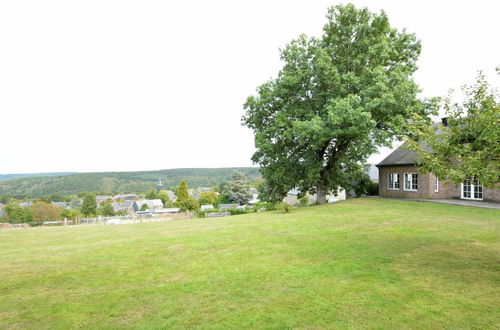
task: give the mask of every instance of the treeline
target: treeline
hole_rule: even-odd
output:
[[[0,182],[0,195],[7,196],[18,199],[46,197],[55,194],[69,195],[87,191],[102,191],[112,193],[130,193],[143,192],[153,188],[160,177],[164,186],[170,189],[177,187],[182,179],[187,180],[191,187],[199,187],[203,186],[210,187],[230,180],[235,170],[241,172],[250,179],[260,177],[259,168],[194,168],[192,169],[174,169],[154,171],[130,172],[117,172],[83,173],[62,176],[30,177],[2,180]]]

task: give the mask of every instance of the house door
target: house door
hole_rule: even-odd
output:
[[[465,181],[465,182],[461,184],[461,193],[462,191],[461,197],[462,199],[481,200],[483,199],[483,186],[477,181]]]

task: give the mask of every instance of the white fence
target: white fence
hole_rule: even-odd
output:
[[[85,218],[77,219],[75,222],[76,225],[96,225],[119,224],[135,223],[148,222],[154,222],[176,220],[185,220],[190,219],[194,217],[194,213],[190,212],[184,213],[171,213],[159,215],[151,216],[142,215],[144,216],[138,215],[115,216],[109,217]]]
[[[127,221],[131,221],[138,220],[135,216],[131,215],[126,215],[128,216],[117,216],[107,217],[87,218],[82,218],[77,220],[77,224],[83,225],[84,224],[97,224],[104,225],[108,224],[108,221],[113,219],[114,220],[120,220],[120,222]]]

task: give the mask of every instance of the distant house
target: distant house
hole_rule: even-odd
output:
[[[147,206],[147,210],[151,210],[162,209],[164,206],[161,200],[159,199],[154,199],[150,200],[142,199],[143,200],[138,200],[133,202],[133,208],[135,212],[141,211],[142,205],[146,204]]]
[[[124,212],[128,214],[133,213],[134,211],[134,206],[133,208],[134,201],[130,200],[126,200],[122,202],[117,202],[111,203],[111,205],[113,208],[114,212]]]
[[[166,190],[166,192],[171,202],[175,202],[177,198],[175,194],[172,190]]]

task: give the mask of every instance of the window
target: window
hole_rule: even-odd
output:
[[[462,198],[465,199],[482,200],[483,198],[483,186],[477,181],[468,181],[468,180],[461,184],[462,188]]]
[[[418,187],[418,174],[416,173],[405,173],[404,176],[404,190],[411,191],[417,191]]]
[[[388,189],[391,190],[399,190],[400,185],[399,180],[399,174],[397,173],[390,173],[388,178],[389,180],[388,185]]]
[[[439,192],[439,181],[438,177],[435,177],[434,188],[434,192]]]

